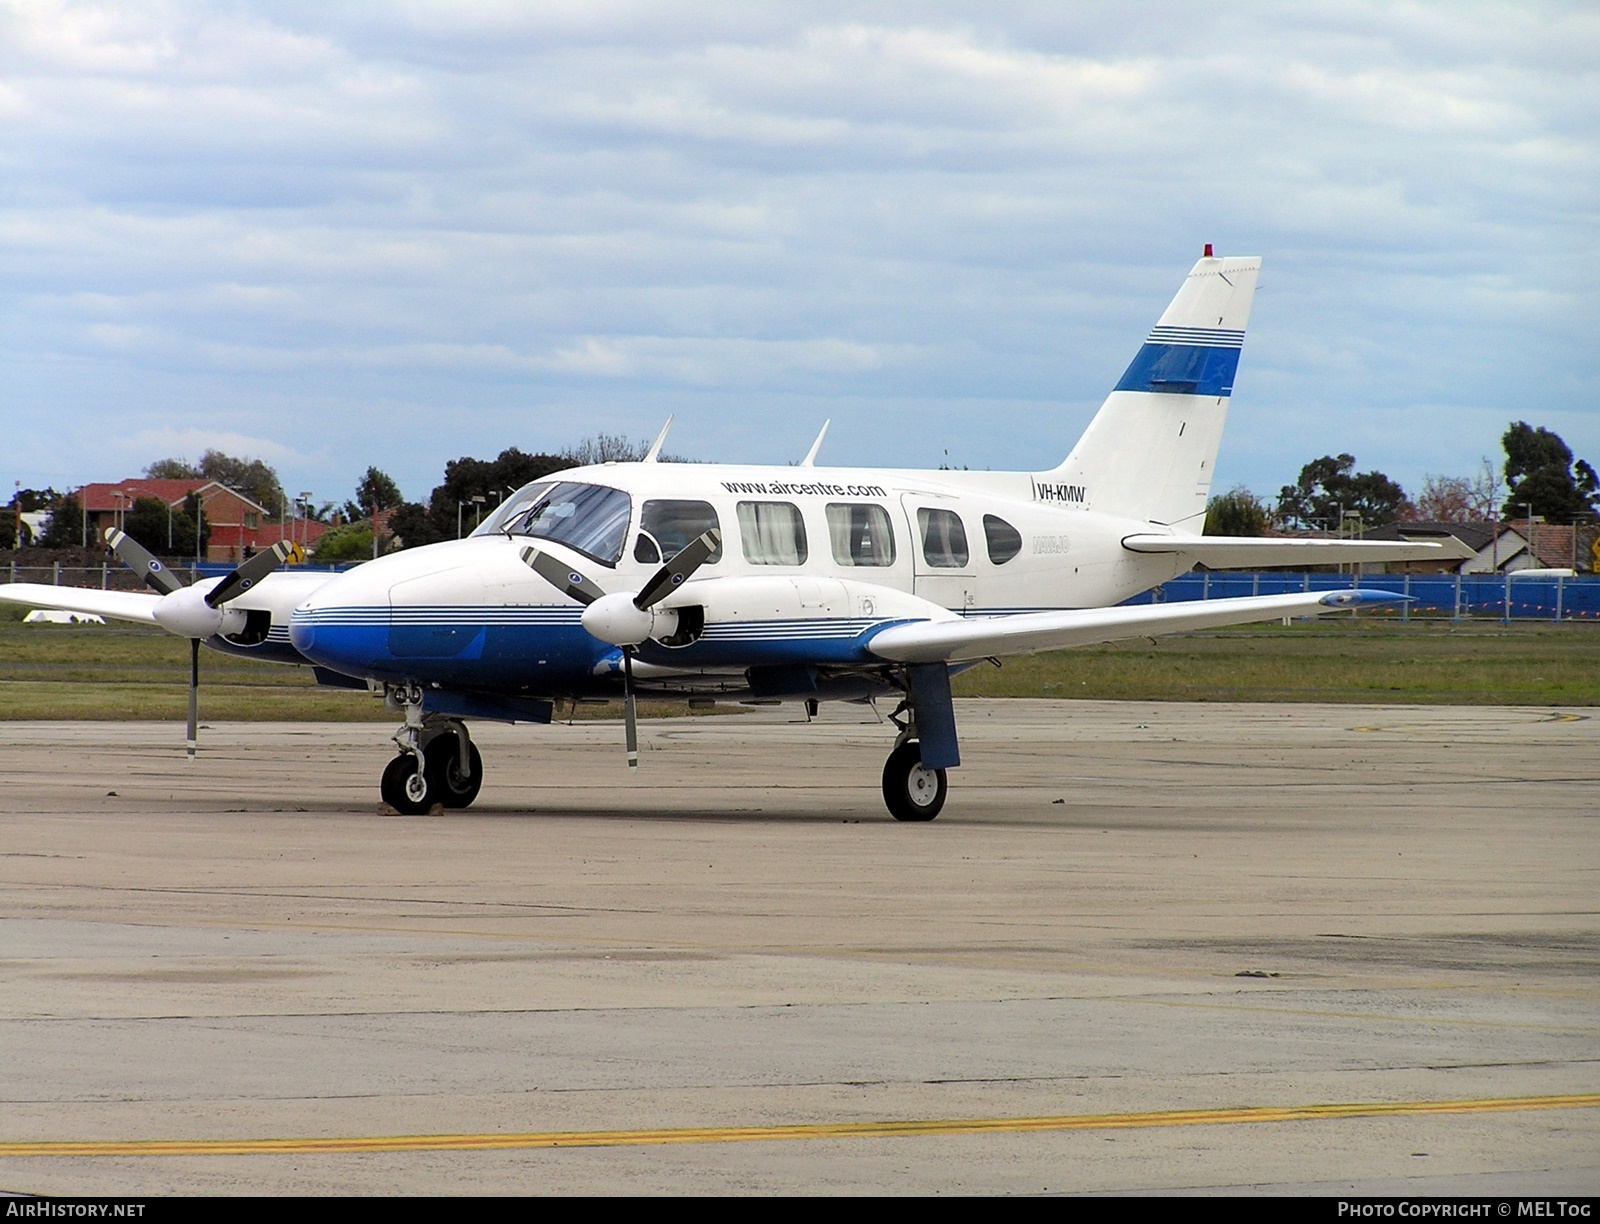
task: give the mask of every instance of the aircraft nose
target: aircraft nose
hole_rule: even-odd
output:
[[[296,650],[311,662],[348,675],[364,676],[374,661],[382,657],[388,634],[390,578],[381,559],[333,577],[291,613],[289,639]]]

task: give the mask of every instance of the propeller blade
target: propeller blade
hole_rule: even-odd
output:
[[[191,669],[188,693],[187,758],[191,763],[195,758],[197,747],[198,713],[199,661],[201,643],[200,639],[190,639],[191,649]]]
[[[625,705],[625,739],[628,767],[636,770],[638,765],[637,716],[631,662],[632,652],[625,649],[623,653],[624,663]]]
[[[146,585],[160,594],[165,595],[183,589],[184,585],[162,562],[124,532],[113,528],[107,532],[106,541],[120,561],[141,576]]]
[[[692,576],[695,571],[720,548],[721,534],[718,528],[713,527],[688,544],[655,574],[632,601],[641,611],[649,608],[664,598]]]
[[[248,559],[223,578],[205,597],[205,602],[214,609],[243,594],[263,578],[278,568],[288,559],[297,564],[304,561],[305,555],[303,547],[296,542],[280,541],[269,549]]]
[[[527,565],[557,589],[586,606],[603,597],[605,592],[581,574],[573,570],[565,563],[532,547],[527,547],[521,550],[521,557]]]

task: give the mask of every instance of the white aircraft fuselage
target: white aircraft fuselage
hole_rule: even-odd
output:
[[[380,791],[401,812],[472,803],[484,772],[466,720],[550,721],[556,700],[624,696],[629,763],[636,763],[635,697],[758,702],[894,699],[898,739],[882,776],[885,802],[899,820],[931,820],[945,801],[945,769],[960,763],[949,677],[982,659],[1191,629],[1324,613],[1376,598],[1367,592],[1309,593],[1132,607],[1121,602],[1200,563],[1216,568],[1419,558],[1438,552],[1438,544],[1207,537],[1201,528],[1260,263],[1252,258],[1213,258],[1208,247],[1069,456],[1048,471],[984,472],[811,467],[767,467],[654,462],[661,438],[645,461],[571,468],[513,492],[469,538],[401,551],[332,577],[272,570],[290,551],[252,559],[221,580],[184,588],[138,544],[115,532],[110,544],[158,593],[83,591],[20,584],[0,588],[0,599],[148,622],[227,652],[316,666],[319,681],[377,690],[404,719]],[[190,745],[194,746],[198,667],[191,670]]]
[[[290,640],[301,657],[351,677],[546,697],[614,695],[622,651],[589,635],[579,622],[583,607],[554,589],[521,559],[530,544],[583,572],[608,591],[637,592],[663,563],[662,545],[649,530],[666,508],[689,535],[716,526],[724,537],[721,552],[659,606],[666,610],[699,609],[700,630],[668,645],[651,638],[637,647],[642,693],[730,692],[747,687],[729,681],[752,669],[802,667],[845,670],[883,664],[869,649],[874,633],[894,623],[1113,605],[1188,568],[1177,556],[1133,554],[1121,542],[1151,524],[1105,515],[1038,493],[1046,474],[622,463],[559,472],[522,490],[471,537],[385,556],[325,582],[294,611]],[[606,491],[617,526],[591,550],[515,530],[516,508],[561,484]]]

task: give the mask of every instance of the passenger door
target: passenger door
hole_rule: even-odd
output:
[[[905,515],[913,567],[913,594],[964,614],[976,603],[977,550],[982,548],[982,535],[972,535],[976,523],[969,525],[958,509],[956,499],[931,494],[904,494],[901,500]]]

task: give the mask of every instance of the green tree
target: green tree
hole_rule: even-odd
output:
[[[20,504],[20,509],[25,513],[34,513],[49,509],[61,500],[64,495],[52,488],[40,489],[22,488],[14,494],[11,504],[14,509]]]
[[[351,522],[364,518],[369,518],[377,511],[389,510],[399,506],[405,501],[398,487],[387,474],[370,465],[364,477],[357,485],[355,499],[344,504],[344,517]]]
[[[233,457],[219,451],[209,449],[202,454],[198,465],[202,476],[242,493],[272,513],[280,513],[287,501],[275,469],[258,459]]]
[[[1280,520],[1299,527],[1338,529],[1342,513],[1357,512],[1366,527],[1382,526],[1408,514],[1410,507],[1402,487],[1380,472],[1354,473],[1355,459],[1349,454],[1321,457],[1304,466],[1295,485],[1284,486],[1280,492],[1278,510]]]
[[[127,534],[151,552],[160,555],[172,555],[173,551],[168,542],[168,505],[158,498],[138,497],[124,517],[123,528]],[[174,541],[176,537],[176,524],[174,520],[173,527]]]
[[[1501,440],[1506,454],[1505,473],[1509,490],[1501,513],[1509,520],[1530,513],[1552,523],[1572,523],[1593,515],[1600,490],[1600,477],[1585,460],[1574,461],[1573,453],[1560,437],[1544,427],[1535,428],[1520,420],[1509,427]]]
[[[156,498],[138,498],[125,517],[124,528],[128,535],[158,556],[187,557],[196,555],[196,514],[199,510],[198,496],[190,494],[181,510],[174,506],[169,515],[168,504]]]
[[[69,495],[60,499],[52,509],[38,543],[43,548],[74,548],[82,546],[85,536],[85,515],[78,497]]]
[[[1203,534],[1219,536],[1263,536],[1270,524],[1272,514],[1266,503],[1241,485],[1233,488],[1226,493],[1213,496],[1208,502]]]
[[[649,448],[621,436],[601,433],[581,441],[562,454],[527,454],[514,447],[505,449],[492,461],[463,456],[446,464],[443,483],[433,489],[426,506],[415,503],[399,504],[389,526],[403,547],[413,547],[456,538],[458,531],[469,532],[480,518],[487,518],[510,493],[527,484],[564,469],[608,462],[639,461]],[[662,454],[663,462],[689,462],[683,456]]]
[[[335,564],[344,562],[369,560],[373,555],[373,536],[370,522],[362,520],[329,529],[322,535],[313,551],[313,559],[320,564]]]
[[[145,468],[144,474],[147,478],[156,479],[191,480],[204,478],[201,470],[187,460],[175,458],[168,458],[153,462]]]
[[[243,494],[274,515],[281,514],[287,501],[275,469],[258,459],[233,457],[214,449],[207,449],[196,464],[180,458],[168,458],[155,461],[146,467],[145,475],[152,479],[211,480]]]
[[[491,461],[465,457],[447,462],[443,484],[434,489],[430,497],[428,515],[432,540],[456,539],[459,521],[462,532],[470,531],[479,514],[485,517],[497,507],[501,499],[521,486],[573,465],[567,455],[527,454],[512,446]],[[482,503],[473,502],[474,496],[483,498]]]
[[[390,518],[389,529],[393,536],[397,547],[406,548],[439,542],[445,539],[455,537],[442,535],[437,531],[427,507],[419,503],[402,503]]]
[[[583,440],[566,452],[565,457],[571,466],[589,466],[612,462],[635,462],[641,460],[648,451],[648,444],[633,442],[624,435],[614,435],[602,432]]]

